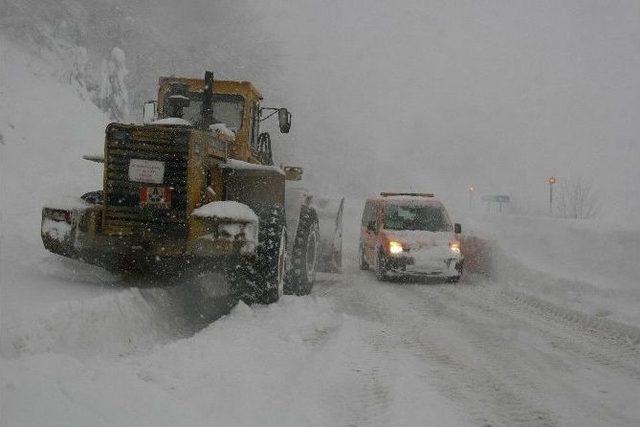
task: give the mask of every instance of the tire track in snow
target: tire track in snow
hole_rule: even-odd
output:
[[[416,355],[440,366],[436,374],[450,396],[458,400],[463,400],[476,419],[484,425],[525,426],[553,426],[558,424],[556,417],[528,397],[522,390],[532,387],[527,381],[518,380],[513,371],[496,370],[494,365],[485,363],[480,366],[473,363],[477,359],[467,360],[447,342],[442,343],[439,337],[430,336],[424,329],[416,325],[410,332],[405,334],[404,342],[406,346],[412,349]],[[449,313],[451,309],[436,298],[430,298],[425,301],[410,301],[411,307],[419,311],[442,316]],[[475,333],[466,341],[472,348],[503,347],[500,343],[483,334]]]
[[[320,357],[332,358],[336,354],[349,354],[351,358],[346,363],[346,367],[337,362],[334,369],[342,369],[342,372],[331,372],[331,377],[322,398],[326,406],[336,408],[338,425],[347,427],[369,425],[391,425],[390,413],[393,396],[390,384],[392,380],[387,369],[381,365],[386,364],[388,355],[381,351],[384,347],[379,343],[386,338],[379,325],[369,322],[363,322],[356,318],[348,318],[347,323],[343,317],[340,326],[327,331],[317,331],[305,340],[316,346]],[[314,287],[313,295],[323,298],[331,297],[339,290],[340,282],[334,275],[323,275]]]
[[[519,292],[506,289],[495,289],[490,283],[480,282],[469,287],[460,288],[452,287],[442,289],[442,294],[491,313],[496,312],[509,316],[527,326],[547,335],[555,338],[554,345],[572,353],[578,357],[586,357],[598,364],[609,367],[640,381],[640,350],[638,346],[639,331],[634,327],[565,308]]]
[[[616,424],[634,425],[634,418],[618,414],[613,403],[602,404],[590,396],[583,396],[571,383],[575,380],[564,371],[586,366],[586,371],[604,370],[606,378],[613,375],[631,384],[630,389],[639,391],[637,373],[638,357],[629,357],[627,340],[618,340],[617,345],[612,345],[611,338],[603,340],[599,334],[593,335],[576,327],[573,322],[566,323],[560,318],[548,318],[542,313],[529,310],[529,306],[513,302],[507,293],[495,290],[491,287],[473,285],[469,286],[441,286],[436,288],[428,287],[416,290],[429,296],[431,300],[438,298],[447,308],[446,314],[449,319],[462,324],[466,339],[481,354],[488,354],[494,361],[492,374],[504,379],[507,384],[515,385],[518,393],[525,389],[524,398],[546,401],[545,406],[555,407],[552,396],[566,396],[571,394],[571,404],[580,407],[580,411],[604,422],[615,420]],[[553,384],[556,369],[565,382]],[[593,377],[594,383],[603,378]],[[557,390],[550,393],[550,385]],[[510,325],[505,331],[503,325]],[[519,362],[520,358],[527,363]],[[619,397],[625,393],[619,392]]]
[[[492,289],[476,285],[441,286],[380,283],[364,272],[346,276],[348,284],[338,285],[332,295],[342,311],[393,326],[394,333],[402,338],[402,344],[429,363],[438,367],[431,375],[437,378],[444,394],[463,403],[477,422],[495,425],[554,425],[566,423],[565,411],[553,401],[554,394],[567,397],[571,405],[597,419],[623,425],[633,425],[634,416],[616,413],[608,402],[600,403],[591,396],[577,389],[572,397],[572,376],[564,372],[557,381],[553,378],[555,370],[571,370],[574,360],[580,369],[597,369],[598,380],[603,380],[602,371],[628,376],[626,386],[633,390],[636,348],[623,337],[595,335],[581,323],[563,322],[560,316],[553,315],[549,318],[506,292],[501,298],[493,297]],[[609,354],[597,356],[602,349],[613,347]]]

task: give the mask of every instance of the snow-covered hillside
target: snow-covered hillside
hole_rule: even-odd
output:
[[[1,354],[14,356],[51,351],[77,355],[127,353],[137,348],[150,346],[165,338],[192,332],[203,321],[193,302],[202,298],[179,288],[141,290],[131,283],[124,287],[121,278],[113,276],[102,269],[51,254],[44,249],[40,237],[41,208],[45,203],[75,198],[84,193],[102,187],[102,166],[82,159],[82,154],[102,152],[105,129],[108,119],[87,97],[82,97],[75,86],[58,82],[55,66],[29,54],[8,40],[2,40],[1,71],[2,113],[0,117],[0,170],[1,202],[0,278]]]
[[[34,304],[40,300],[48,305],[52,297],[38,283],[43,280],[59,280],[60,284],[81,280],[84,274],[101,276],[107,282],[109,277],[98,271],[81,270],[76,278],[46,257],[40,241],[39,228],[42,205],[48,200],[55,200],[65,196],[79,195],[88,190],[99,188],[101,179],[101,167],[81,159],[82,153],[101,152],[104,127],[109,121],[90,100],[81,98],[73,87],[58,82],[47,63],[26,53],[7,40],[2,40],[2,107],[4,111],[0,117],[0,131],[3,136],[3,143],[0,147],[2,194],[2,244],[3,304],[19,293],[30,293]],[[3,312],[22,312],[24,307],[5,306]],[[79,290],[81,294],[94,292]]]

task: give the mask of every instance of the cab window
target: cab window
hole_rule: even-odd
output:
[[[244,103],[244,99],[241,95],[218,94],[214,94],[213,99],[213,113],[214,123],[223,123],[232,131],[236,132],[242,127],[242,123]],[[201,122],[202,106],[202,92],[189,92],[188,96],[190,100],[189,106],[183,108],[183,114],[182,118],[196,125]]]

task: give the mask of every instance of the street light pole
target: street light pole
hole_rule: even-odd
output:
[[[469,198],[469,210],[472,211],[473,209],[473,194],[475,190],[473,186],[470,185],[468,188]]]
[[[548,185],[549,183],[549,214],[552,215],[553,197],[553,186],[557,181],[556,177],[552,176],[550,176],[547,180]]]

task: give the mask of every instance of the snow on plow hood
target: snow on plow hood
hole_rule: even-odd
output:
[[[190,126],[194,126],[191,122],[181,118],[173,117],[169,117],[171,118],[167,118],[156,120],[150,123],[150,124],[155,125],[171,125]]]
[[[75,196],[65,195],[56,198],[52,198],[45,201],[44,206],[46,208],[61,210],[68,210],[70,211],[75,209],[78,210],[85,209],[92,206],[79,197]]]
[[[204,205],[196,209],[192,212],[192,216],[198,218],[215,220],[215,227],[217,227],[217,232],[204,235],[198,239],[200,244],[206,241],[213,241],[220,239],[235,241],[239,240],[243,242],[241,249],[240,249],[243,254],[253,253],[258,242],[258,231],[259,221],[258,217],[250,207],[244,204],[234,201],[216,201]]]
[[[252,209],[246,205],[235,201],[219,201],[206,204],[194,210],[192,214],[193,216],[204,217],[212,217],[229,220],[236,220],[239,222],[258,223],[258,217]]]
[[[228,159],[226,163],[222,164],[221,167],[226,169],[245,170],[253,170],[270,171],[274,171],[282,175],[286,174],[282,169],[276,166],[271,166],[259,164],[250,163],[234,159]]]

